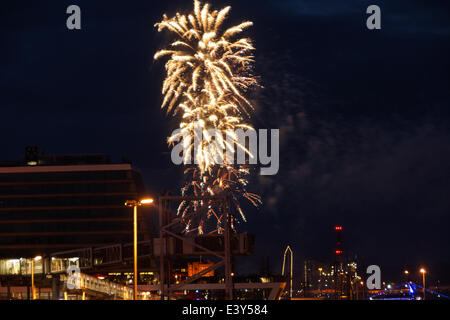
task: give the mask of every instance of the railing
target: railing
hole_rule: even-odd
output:
[[[91,291],[95,293],[99,293],[110,297],[116,299],[121,299],[126,300],[133,299],[133,289],[127,286],[106,280],[102,280],[92,276],[82,273],[78,273],[80,274],[70,276],[63,274],[60,276],[60,280],[63,281],[68,291],[73,290]]]
[[[53,253],[50,260],[50,273],[65,273],[70,266],[75,266],[81,269],[88,269],[92,267],[92,248],[82,248],[84,249],[79,249],[61,252]]]
[[[95,248],[93,251],[93,262],[95,266],[113,264],[122,262],[122,246],[123,245],[119,244],[118,245],[114,245],[103,247]]]
[[[87,270],[95,266],[95,267],[120,264],[124,261],[133,259],[133,243],[127,243],[125,244],[117,244],[108,246],[92,248],[85,248],[67,251],[59,252],[51,254],[51,258],[50,273],[65,273],[70,266],[75,266],[83,270]],[[148,257],[152,255],[153,251],[153,242],[149,240],[138,242],[138,257]]]

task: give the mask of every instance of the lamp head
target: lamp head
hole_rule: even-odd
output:
[[[148,205],[153,203],[154,201],[154,199],[152,198],[145,198],[139,201],[141,202],[138,202],[142,205]]]

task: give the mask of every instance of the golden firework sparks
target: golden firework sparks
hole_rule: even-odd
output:
[[[180,131],[168,138],[169,145],[175,143],[181,137],[191,137],[190,144],[184,152],[194,151],[196,128],[200,123],[201,144],[194,154],[194,159],[199,168],[192,168],[192,175],[182,192],[197,195],[214,195],[226,191],[232,194],[233,202],[244,220],[246,219],[238,203],[239,196],[243,196],[256,205],[260,201],[259,196],[245,192],[247,169],[213,161],[220,155],[225,160],[224,150],[226,145],[231,148],[230,142],[210,135],[210,130],[218,131],[224,136],[231,137],[231,143],[251,155],[244,145],[239,144],[236,136],[231,133],[238,129],[254,129],[246,120],[252,107],[244,95],[250,87],[257,85],[257,79],[251,73],[254,57],[252,53],[254,49],[251,39],[239,36],[245,29],[252,26],[252,22],[246,21],[236,26],[224,28],[223,24],[231,7],[211,11],[209,3],[203,4],[195,0],[193,12],[187,15],[177,14],[170,19],[164,14],[161,22],[155,24],[159,31],[167,30],[174,34],[174,40],[168,47],[157,52],[154,56],[155,60],[164,57],[169,57],[165,65],[166,75],[162,88],[163,101],[161,107],[174,116],[181,114]],[[207,205],[206,218],[215,217],[218,224],[217,231],[219,231],[222,220],[220,213],[216,212],[211,203],[195,202],[191,203],[182,203],[179,208],[179,215],[189,217],[186,221],[187,231],[198,229],[199,234],[203,232],[205,220],[201,218],[192,229],[192,210],[198,211],[199,207]]]

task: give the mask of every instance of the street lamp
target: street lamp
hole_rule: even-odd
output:
[[[32,299],[35,300],[36,298],[35,288],[34,281],[34,262],[37,261],[41,260],[43,258],[40,256],[35,256],[31,261],[31,279],[32,295]]]
[[[364,281],[360,281],[360,283],[362,290],[362,299],[366,298],[365,297],[365,290]]]
[[[403,273],[404,273],[404,277],[407,282],[409,281],[409,271],[405,269]]]
[[[137,276],[138,278],[137,271],[137,207],[139,206],[152,204],[155,201],[151,198],[146,198],[139,201],[137,200],[128,200],[125,202],[125,206],[129,207],[133,207],[133,222],[134,244],[134,300],[137,300]]]
[[[322,281],[321,277],[323,268],[319,267],[318,269],[319,273],[319,291],[321,297],[322,295]]]
[[[422,272],[423,282],[423,299],[424,301],[426,297],[425,296],[425,278],[426,270],[423,268],[421,268],[420,271],[421,274]]]

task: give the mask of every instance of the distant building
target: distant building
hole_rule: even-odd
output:
[[[304,260],[304,277],[303,282],[305,295],[314,297],[325,296],[329,295],[333,289],[334,283],[333,279],[334,277],[334,266],[328,262],[324,260]]]
[[[331,299],[348,299],[356,297],[357,286],[360,286],[359,282],[361,278],[357,275],[357,266],[356,262],[349,262],[341,263],[331,262],[324,260],[319,260],[309,259],[304,261],[304,271],[303,284],[305,297],[321,297]]]
[[[112,163],[107,155],[63,155],[53,156],[43,155],[36,147],[28,148],[22,161],[0,161],[0,277],[27,276],[31,273],[31,258],[38,256],[46,257],[55,252],[128,243],[133,242],[133,220],[132,209],[124,206],[126,200],[139,198],[145,191],[140,173],[128,163]],[[149,237],[151,224],[149,219],[139,219],[139,239],[144,240]],[[49,260],[43,259],[35,264],[36,273],[49,271]],[[146,210],[140,210],[140,216],[144,214]]]

